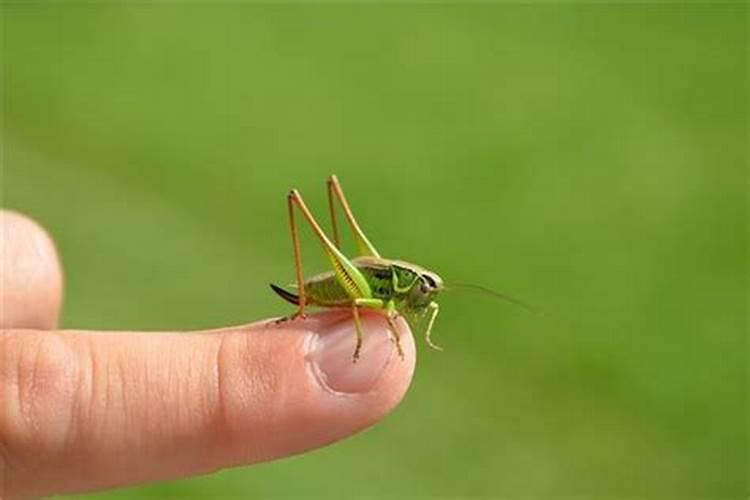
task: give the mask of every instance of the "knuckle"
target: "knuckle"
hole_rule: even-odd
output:
[[[78,370],[77,356],[73,349],[58,335],[51,333],[12,332],[0,334],[0,353],[4,362],[0,368],[0,386],[5,389],[0,416],[0,445],[10,463],[16,457],[24,464],[28,454],[51,458],[64,452],[65,444],[72,425]]]

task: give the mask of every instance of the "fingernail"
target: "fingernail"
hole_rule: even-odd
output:
[[[352,361],[356,345],[356,332],[353,319],[349,318],[335,324],[325,331],[317,334],[308,359],[311,363],[313,372],[323,386],[336,392],[345,393],[363,393],[371,389],[395,353],[395,349],[390,341],[385,320],[374,315],[363,315],[362,323],[363,342],[357,362]]]

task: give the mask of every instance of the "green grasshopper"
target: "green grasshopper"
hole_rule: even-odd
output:
[[[411,325],[429,314],[425,335],[426,343],[434,349],[442,350],[431,341],[431,333],[439,308],[434,299],[444,288],[442,279],[435,273],[408,262],[383,258],[363,233],[352,212],[336,176],[332,175],[327,182],[329,207],[333,230],[333,243],[326,235],[307,207],[298,191],[292,188],[288,196],[289,218],[294,250],[298,294],[294,294],[274,284],[269,286],[284,299],[299,307],[297,312],[278,321],[291,320],[305,316],[305,307],[309,305],[330,308],[351,308],[355,324],[356,342],[353,358],[354,363],[359,358],[363,335],[359,309],[363,308],[384,311],[392,341],[395,345],[399,355],[403,359],[399,332],[395,322],[396,315],[401,313]],[[294,215],[296,205],[319,239],[334,270],[304,280],[303,274],[299,238]],[[341,252],[334,199],[338,200],[354,236],[359,255],[351,260]]]

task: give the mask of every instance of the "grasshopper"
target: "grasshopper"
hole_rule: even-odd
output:
[[[298,306],[297,312],[278,321],[292,320],[305,317],[305,309],[307,305],[328,308],[350,308],[354,319],[356,336],[353,363],[359,358],[363,335],[359,309],[363,308],[383,311],[387,320],[390,337],[402,359],[404,355],[400,342],[400,335],[395,321],[396,315],[400,314],[411,324],[428,315],[425,337],[426,343],[434,349],[442,350],[431,341],[431,333],[439,308],[434,298],[444,289],[443,281],[436,273],[405,261],[383,258],[364,234],[354,216],[336,176],[332,174],[327,181],[329,208],[333,231],[333,242],[329,239],[308,208],[298,190],[292,189],[288,195],[288,207],[296,270],[297,294],[288,291],[274,284],[270,285],[274,292],[290,303]],[[301,212],[320,241],[333,269],[307,279],[303,277],[299,238],[295,218],[295,207]],[[334,200],[339,201],[358,248],[358,255],[351,259],[342,254]]]

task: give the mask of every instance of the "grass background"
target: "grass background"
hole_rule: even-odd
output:
[[[317,213],[325,216],[325,176],[337,172],[369,237],[384,254],[417,262],[454,281],[475,281],[520,296],[553,312],[541,318],[469,293],[446,293],[434,335],[447,352],[421,351],[414,386],[396,412],[369,432],[322,450],[267,465],[225,471],[208,476],[97,494],[91,498],[467,497],[674,497],[731,498],[747,496],[747,273],[748,7],[743,4],[398,5],[394,4],[50,4],[2,4],[2,206],[28,213],[47,226],[58,243],[66,271],[65,327],[118,329],[193,329],[240,323],[290,311],[266,286],[269,281],[292,281],[293,269],[284,195],[297,186]],[[320,251],[306,261],[311,273],[325,266]]]

